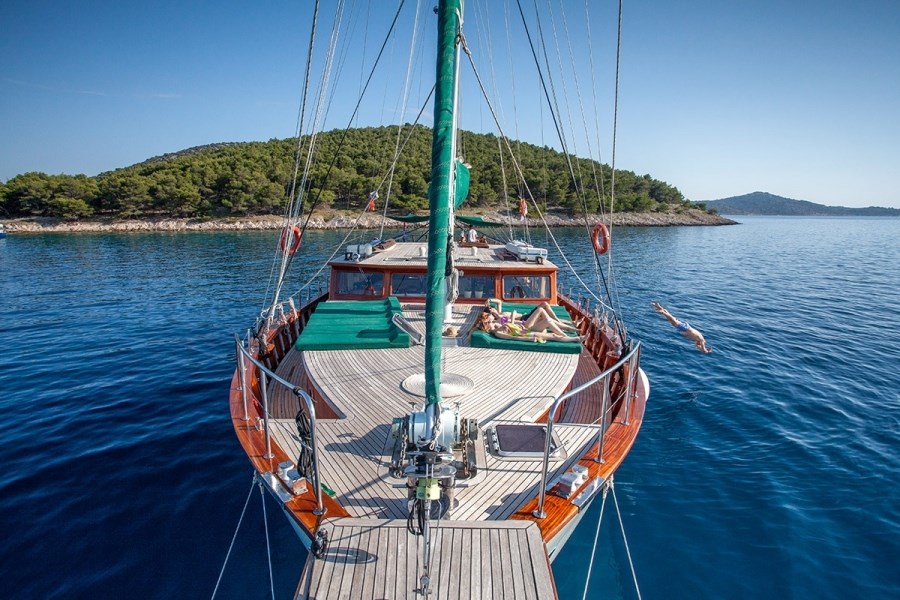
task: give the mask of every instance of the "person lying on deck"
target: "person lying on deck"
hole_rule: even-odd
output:
[[[575,326],[564,322],[557,317],[548,302],[543,302],[527,316],[518,316],[516,312],[508,313],[502,313],[488,304],[481,316],[480,326],[483,330],[503,339],[520,340],[542,342],[549,341],[580,341],[580,337],[567,335],[567,331],[577,333]]]
[[[707,353],[711,353],[712,349],[708,346],[702,333],[698,330],[693,328],[688,322],[679,320],[657,302],[652,302],[651,305],[654,310],[666,318],[683,336],[692,341],[697,348],[702,352]]]

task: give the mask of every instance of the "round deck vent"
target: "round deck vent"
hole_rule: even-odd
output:
[[[449,373],[441,373],[440,395],[444,398],[448,398],[462,395],[471,391],[474,387],[474,382],[468,377],[461,375]],[[425,377],[424,372],[407,377],[401,384],[401,388],[406,392],[413,395],[421,397],[425,397]]]

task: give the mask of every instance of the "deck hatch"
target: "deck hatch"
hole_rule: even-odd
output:
[[[546,435],[546,426],[538,424],[497,424],[488,431],[492,454],[501,458],[527,460],[543,459]],[[550,458],[556,460],[564,458],[564,451],[554,431],[551,441],[550,452]]]

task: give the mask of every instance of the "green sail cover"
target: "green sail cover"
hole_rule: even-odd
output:
[[[454,208],[459,208],[468,196],[470,184],[470,172],[468,167],[463,162],[456,158],[456,173],[455,178],[456,190]]]

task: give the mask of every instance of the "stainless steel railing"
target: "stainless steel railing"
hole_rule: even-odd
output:
[[[244,407],[244,420],[249,420],[248,411],[248,391],[245,360],[259,368],[261,397],[263,412],[266,447],[266,458],[272,458],[270,429],[269,424],[269,413],[267,393],[267,378],[287,388],[302,402],[310,421],[310,439],[312,472],[310,476],[315,490],[317,508],[313,511],[317,516],[325,513],[322,497],[322,489],[320,481],[316,435],[316,421],[314,405],[310,396],[302,389],[279,376],[251,355],[250,351],[242,344],[239,337],[235,335],[239,376]]]
[[[622,408],[626,425],[630,414],[632,398],[634,393],[634,384],[637,373],[636,365],[640,354],[640,343],[637,343],[631,351],[616,363],[589,381],[557,397],[554,401],[548,415],[538,505],[537,509],[532,513],[535,518],[543,519],[547,516],[544,510],[551,443],[552,443],[553,426],[556,414],[561,402],[597,384],[603,385],[603,394],[601,423],[598,442],[599,446],[598,462],[602,462],[603,445],[607,427],[606,420],[606,415],[609,409],[610,389],[610,380],[613,374],[625,364],[629,362],[628,379],[624,384],[625,404]]]

